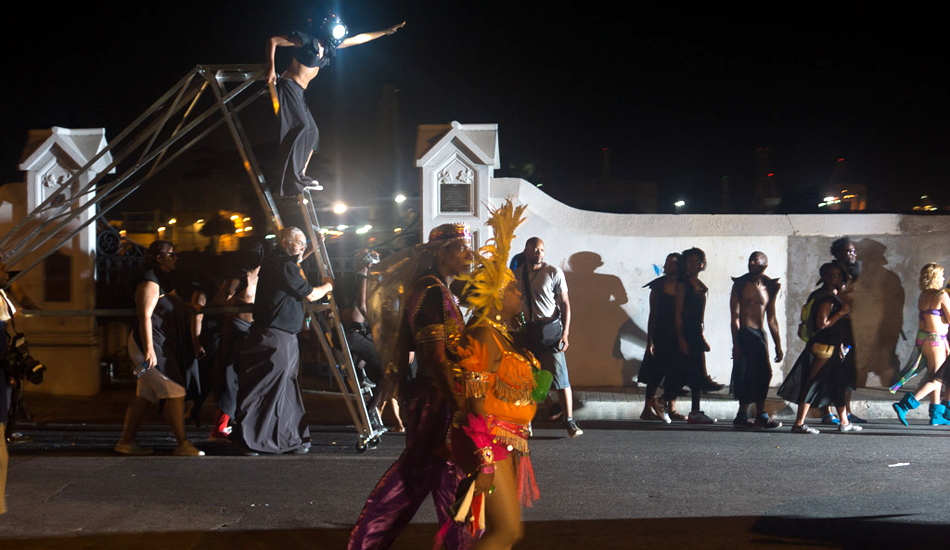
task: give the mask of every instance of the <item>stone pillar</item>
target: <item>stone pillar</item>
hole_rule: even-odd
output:
[[[0,187],[0,234],[5,234],[50,196],[57,192],[59,186],[79,171],[94,156],[106,146],[105,129],[67,129],[54,127],[50,129],[31,131],[19,168],[26,173],[25,181],[10,183]],[[26,390],[64,395],[93,395],[100,390],[100,358],[95,318],[91,316],[71,317],[16,317],[15,323],[16,330],[25,334],[33,356],[47,366],[45,381],[39,386],[26,385]],[[41,263],[18,279],[18,283],[39,306],[47,310],[90,310],[95,308],[95,258],[96,228],[94,222],[75,235]],[[111,162],[111,156],[106,155],[82,175],[64,192],[68,197],[77,192]],[[16,264],[8,267],[13,272],[27,266],[59,243],[54,237]],[[62,230],[64,236],[95,215],[93,206]],[[72,208],[85,205],[89,196],[80,199]]]
[[[486,206],[489,200],[490,183],[495,169],[500,167],[497,124],[462,124],[454,122],[448,125],[419,125],[416,150],[417,167],[421,168],[422,208],[423,242],[432,228],[445,223],[469,223],[473,232],[474,247],[484,242],[480,234],[488,213]]]

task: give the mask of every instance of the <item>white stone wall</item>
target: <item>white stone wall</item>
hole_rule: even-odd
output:
[[[755,251],[766,252],[770,262],[767,274],[783,284],[776,307],[786,360],[773,366],[773,385],[779,385],[804,346],[797,336],[801,305],[815,286],[820,265],[830,260],[829,245],[835,238],[848,234],[854,241],[865,268],[855,287],[854,332],[859,385],[888,385],[892,374],[911,351],[917,327],[917,275],[921,266],[932,260],[950,268],[950,225],[945,217],[886,214],[769,215],[625,215],[582,211],[559,203],[528,182],[519,179],[491,177],[500,164],[497,125],[453,124],[420,126],[416,146],[417,166],[421,168],[424,236],[433,226],[453,220],[470,223],[478,245],[490,237],[483,200],[496,207],[507,197],[528,205],[526,222],[519,230],[512,249],[518,252],[529,237],[538,236],[545,240],[546,262],[563,267],[568,283],[573,315],[567,359],[574,386],[632,386],[643,355],[649,308],[649,292],[642,286],[658,276],[667,254],[698,246],[706,252],[708,268],[700,277],[710,289],[705,317],[706,334],[712,350],[706,356],[709,374],[727,384],[731,375],[731,339],[729,301],[731,278],[746,273],[748,256]],[[475,174],[473,192],[477,200],[470,213],[446,215],[440,212],[438,188],[440,171],[450,162],[471,167]]]
[[[581,211],[559,203],[525,180],[496,178],[491,181],[490,202],[496,206],[509,196],[519,203],[528,203],[527,220],[519,230],[512,250],[520,250],[528,237],[539,236],[546,242],[546,261],[564,268],[570,289],[573,319],[567,358],[574,386],[631,386],[642,358],[649,307],[649,291],[641,287],[656,277],[668,253],[696,246],[706,251],[708,267],[700,277],[710,289],[706,313],[706,334],[712,348],[706,359],[711,376],[728,384],[731,373],[731,337],[728,308],[732,277],[746,273],[748,256],[758,249],[769,256],[768,276],[780,278],[783,286],[776,309],[786,355],[785,362],[773,365],[773,385],[778,385],[803,347],[796,334],[801,302],[814,287],[819,266],[830,259],[828,248],[832,239],[849,234],[855,241],[866,268],[856,291],[856,348],[859,372],[868,373],[867,385],[885,384],[881,356],[906,357],[916,330],[917,269],[930,260],[950,265],[950,260],[937,243],[946,243],[950,229],[940,218],[893,215],[622,215]],[[888,310],[899,311],[901,329],[909,340],[900,340],[893,327],[895,315]],[[890,350],[878,350],[885,332],[898,341]],[[894,290],[895,281],[903,290],[903,297]],[[899,302],[886,307],[886,301]]]

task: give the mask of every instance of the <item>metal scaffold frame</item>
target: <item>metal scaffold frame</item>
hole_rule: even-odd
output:
[[[262,205],[273,217],[278,228],[282,227],[279,214],[237,115],[241,110],[268,91],[266,87],[257,91],[250,91],[253,84],[265,76],[263,65],[225,65],[221,66],[197,66],[144,112],[121,133],[54,191],[0,240],[3,260],[8,266],[15,266],[34,250],[54,239],[52,247],[21,270],[21,275],[37,265],[90,224],[101,218],[124,199],[137,190],[156,174],[220,126],[226,123],[242,158],[244,167]],[[112,154],[112,162],[75,193],[69,194],[70,188],[79,184],[97,162],[108,154]],[[103,183],[104,177],[136,153],[140,156],[122,174],[107,183]],[[213,104],[197,115],[199,101],[209,89],[214,97]],[[68,225],[80,219],[90,208],[94,211],[90,217],[71,230],[64,232]],[[227,91],[225,83],[239,83],[233,90]],[[172,120],[180,112],[180,119],[173,127]],[[211,120],[215,114],[222,114],[218,120]]]
[[[198,65],[186,75],[83,166],[64,181],[42,202],[0,239],[0,257],[8,269],[26,263],[9,281],[16,280],[35,267],[91,224],[102,218],[123,200],[147,183],[155,175],[222,125],[226,125],[241,157],[244,169],[261,204],[278,230],[284,228],[281,217],[237,113],[270,91],[276,112],[278,105],[272,86],[253,87],[255,83],[263,82],[267,75],[265,65],[250,65]],[[361,390],[336,303],[331,292],[328,305],[315,305],[307,308],[311,324],[360,434],[356,449],[361,452],[375,445],[385,429],[369,419],[364,397],[370,390]],[[333,277],[326,249],[318,237],[319,225],[309,190],[297,198],[308,224],[306,232],[317,253],[317,263],[322,277]],[[96,162],[111,154],[111,163],[99,170],[83,185],[82,180],[91,174]],[[343,350],[334,349],[326,332],[318,328],[325,325],[335,332]],[[113,173],[122,165],[124,172],[106,182],[106,175]],[[206,97],[212,98],[211,106],[205,106],[199,102]],[[49,242],[48,249],[32,256]]]

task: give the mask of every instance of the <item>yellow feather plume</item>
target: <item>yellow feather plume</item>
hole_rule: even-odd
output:
[[[489,308],[500,309],[506,288],[515,278],[513,272],[507,267],[507,263],[515,230],[524,220],[523,213],[527,205],[515,207],[509,197],[500,207],[492,211],[486,223],[493,231],[493,237],[487,240],[485,245],[480,248],[475,255],[475,267],[470,273],[461,275],[457,278],[466,282],[464,293],[469,309],[478,312],[480,317],[485,317]]]

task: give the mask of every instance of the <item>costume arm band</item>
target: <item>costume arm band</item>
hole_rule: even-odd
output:
[[[437,342],[441,343],[446,341],[446,334],[444,326],[440,324],[433,324],[422,327],[415,333],[414,338],[416,343],[419,344]]]
[[[476,399],[485,398],[494,378],[494,373],[472,372],[462,369],[457,372],[457,378],[460,388],[460,392],[463,398],[474,398]]]

